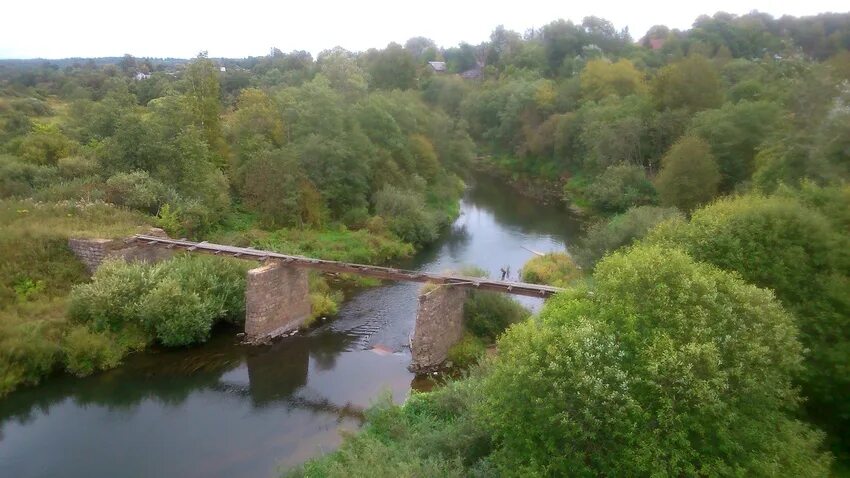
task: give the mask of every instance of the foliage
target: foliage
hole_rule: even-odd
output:
[[[696,259],[737,273],[748,282],[772,289],[788,310],[794,313],[803,345],[808,349],[803,385],[809,413],[826,427],[847,431],[848,404],[844,398],[849,376],[843,371],[850,358],[848,354],[850,339],[850,303],[846,294],[850,267],[848,237],[824,216],[791,197],[742,196],[738,198],[721,200],[695,212],[689,222],[669,222],[661,225],[648,236],[647,241],[681,247]],[[844,440],[847,433],[841,432]]]
[[[694,262],[683,253],[649,246],[610,256],[596,267],[593,292],[579,289],[549,300],[538,319],[512,327],[499,343],[500,353],[487,378],[481,408],[498,446],[492,459],[503,473],[531,475],[594,474],[785,474],[826,477],[830,459],[816,450],[822,436],[790,418],[798,399],[790,380],[799,369],[802,352],[791,317],[773,300],[772,295],[713,267]]]
[[[633,165],[619,164],[607,168],[604,173],[597,178],[582,191],[577,191],[593,209],[606,214],[623,212],[631,207],[656,203],[656,194],[657,194],[651,182],[647,178],[642,168]]]
[[[364,229],[352,231],[344,227],[322,231],[291,229],[280,229],[272,233],[264,234],[246,244],[257,248],[289,254],[297,254],[325,259],[368,264],[378,264],[413,255],[413,247],[377,228],[375,232]]]
[[[436,216],[424,208],[424,200],[422,196],[401,190],[393,186],[386,186],[377,193],[375,199],[375,207],[376,213],[387,220],[388,228],[402,239],[415,244],[425,244],[436,239],[440,225]]]
[[[659,109],[685,109],[691,112],[695,112],[720,106],[723,99],[720,77],[715,68],[707,59],[699,55],[693,55],[679,62],[665,66],[658,73],[652,83],[651,88],[652,94]]]
[[[448,351],[447,360],[450,361],[453,367],[466,368],[476,364],[486,353],[486,348],[482,339],[470,333],[466,333],[460,341],[453,345]]]
[[[507,329],[511,324],[519,322],[527,318],[531,314],[528,310],[515,300],[502,294],[488,292],[472,291],[465,302],[463,312],[464,326],[472,335],[489,343],[493,343],[503,331]]]
[[[63,326],[64,301],[40,301],[42,302],[24,303],[0,308],[0,396],[4,396],[22,385],[34,385],[57,368],[62,359],[62,352],[60,344]]]
[[[757,102],[744,101],[733,104],[727,103],[720,109],[704,111],[694,117],[690,130],[708,142],[722,174],[723,189],[728,191],[736,184],[746,180],[752,175],[754,168],[754,158],[758,147],[767,137],[778,120],[780,112],[779,106],[772,102],[761,101]]]
[[[689,212],[700,205],[708,202],[716,196],[721,178],[716,161],[707,143],[699,138],[691,136],[686,136],[679,140],[662,159],[662,168],[656,179],[655,184],[662,205],[676,207],[683,211]]]
[[[154,179],[146,171],[134,171],[129,173],[118,173],[110,177],[105,184],[106,200],[111,203],[149,213],[156,213],[160,207],[173,198],[174,193],[170,192],[165,185]]]
[[[86,376],[98,370],[104,370],[116,367],[126,352],[109,333],[101,332],[93,332],[84,326],[78,326],[71,329],[64,341],[63,348],[66,355],[66,366],[69,372],[78,376]]]
[[[14,196],[19,197],[26,197],[30,195],[37,189],[45,186],[55,179],[56,173],[55,169],[48,166],[44,166],[30,163],[9,155],[0,155],[0,198],[5,198]]]
[[[585,269],[592,269],[597,262],[607,254],[629,245],[642,238],[656,225],[668,219],[681,219],[683,215],[675,208],[666,208],[651,206],[641,206],[631,208],[624,213],[613,216],[609,219],[596,222],[590,226],[572,255],[578,264]]]
[[[91,283],[75,286],[72,292],[69,314],[76,322],[86,325],[94,331],[109,331],[118,333],[129,328],[139,328],[165,346],[184,346],[206,341],[214,324],[219,321],[240,321],[244,316],[244,297],[246,265],[236,261],[205,257],[184,256],[154,265],[116,261],[104,263],[95,274]]]
[[[532,258],[524,264],[521,273],[522,280],[526,282],[550,285],[560,287],[567,287],[582,275],[581,271],[570,256],[565,253],[558,252],[554,252],[540,256],[536,256]]]
[[[642,73],[636,69],[632,62],[626,59],[621,59],[614,63],[604,60],[592,60],[587,63],[580,76],[583,96],[587,99],[597,101],[611,95],[623,97],[631,94],[642,93],[646,91]]]

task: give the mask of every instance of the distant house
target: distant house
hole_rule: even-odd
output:
[[[446,67],[446,63],[441,61],[429,61],[428,63],[434,72],[438,73],[442,73],[446,72],[447,68]]]
[[[651,38],[649,41],[650,48],[653,50],[658,50],[662,48],[665,42],[665,38]]]
[[[222,66],[220,68],[220,72],[224,73],[225,71],[226,73],[226,67]]]
[[[462,72],[459,74],[461,78],[468,80],[477,80],[483,78],[483,71],[485,64],[483,61],[479,60],[476,63],[476,67]]]
[[[141,72],[137,72],[134,77],[136,81],[139,81],[147,79],[151,77],[151,75],[146,73]]]

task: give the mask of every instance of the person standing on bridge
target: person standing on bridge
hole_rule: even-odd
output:
[[[501,274],[501,280],[505,280],[506,275],[507,271],[506,272],[505,268],[500,268]]]
[[[509,281],[510,279],[510,273],[511,275],[510,269],[510,265],[507,265],[506,270],[506,277]]]

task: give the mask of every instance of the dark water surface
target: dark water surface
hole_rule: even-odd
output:
[[[17,392],[0,402],[0,477],[274,477],[279,470],[335,448],[340,442],[340,430],[358,428],[363,410],[383,392],[389,392],[398,403],[406,398],[416,377],[407,370],[410,358],[407,339],[412,332],[420,284],[391,283],[354,294],[341,308],[339,318],[302,336],[292,337],[267,347],[238,346],[234,330],[221,330],[208,344],[191,350],[138,354],[118,369],[84,379],[57,377],[38,387]],[[562,249],[577,234],[577,222],[567,211],[519,197],[493,179],[479,177],[461,203],[462,215],[439,242],[400,266],[431,271],[443,271],[471,263],[499,277],[499,268],[509,265],[513,276],[533,254],[525,248],[543,252]],[[379,344],[395,353],[381,355],[371,349]],[[521,298],[529,307],[539,306],[539,299]]]

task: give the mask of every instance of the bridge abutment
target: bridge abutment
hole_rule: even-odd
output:
[[[308,272],[303,269],[288,267],[275,262],[247,271],[245,333],[247,342],[260,343],[277,337],[300,327],[309,317],[311,313],[308,282]]]
[[[132,243],[119,239],[107,239],[70,238],[67,244],[74,254],[85,266],[89,273],[94,273],[101,264],[108,259],[119,258],[129,261],[158,262],[171,258],[173,251],[168,249],[149,247],[139,243]],[[146,235],[168,239],[167,234],[160,228],[151,228]]]
[[[466,289],[448,286],[440,286],[420,296],[413,337],[410,344],[412,357],[410,369],[415,372],[425,372],[437,369],[447,358],[449,349],[463,338],[463,306],[468,294]]]

